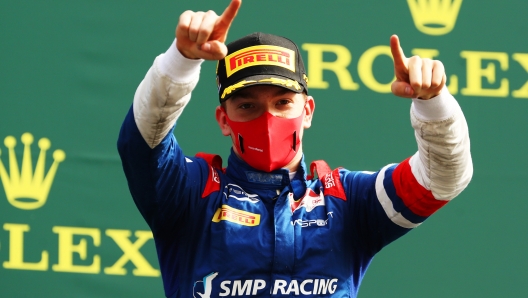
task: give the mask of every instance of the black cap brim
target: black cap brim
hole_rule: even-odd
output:
[[[303,85],[296,81],[285,77],[274,74],[272,75],[264,75],[260,74],[262,75],[249,76],[240,81],[225,88],[223,93],[220,97],[222,102],[228,99],[241,90],[252,86],[261,85],[268,85],[281,87],[293,91],[291,92],[300,93],[305,91]]]

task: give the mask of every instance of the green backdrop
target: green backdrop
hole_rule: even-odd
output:
[[[528,262],[527,218],[528,201],[522,193],[526,184],[528,108],[528,46],[526,14],[528,1],[464,0],[459,12],[431,6],[426,9],[417,8],[415,25],[408,1],[381,0],[361,1],[252,1],[245,0],[230,32],[229,41],[258,30],[288,36],[301,46],[316,106],[314,123],[304,136],[306,160],[324,159],[333,167],[341,166],[357,170],[376,170],[388,163],[398,162],[413,154],[416,148],[409,117],[410,100],[395,97],[385,91],[393,76],[391,58],[386,55],[391,34],[399,34],[405,54],[433,55],[445,63],[450,88],[464,110],[469,125],[474,166],[474,179],[462,194],[418,228],[385,249],[374,259],[359,292],[359,297],[525,297]],[[173,40],[178,16],[185,10],[214,10],[220,14],[229,1],[182,0],[178,1],[73,1],[50,0],[46,1],[0,1],[0,177],[0,297],[164,297],[154,246],[148,230],[130,197],[116,148],[116,141],[121,122],[131,103],[137,86],[157,55],[165,51]],[[175,132],[188,156],[203,151],[220,154],[226,159],[231,142],[221,135],[213,116],[217,101],[213,62],[202,66],[202,78]],[[52,166],[56,149],[66,153],[63,161]],[[49,150],[41,152],[37,143],[43,138],[50,140]],[[424,22],[434,32],[419,30]],[[436,20],[451,20],[450,24],[438,25]],[[32,138],[26,132],[34,138],[31,147],[22,144]],[[39,170],[39,162],[46,161],[45,167]]]

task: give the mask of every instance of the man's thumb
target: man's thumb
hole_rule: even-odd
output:
[[[226,45],[223,43],[219,41],[215,40],[212,40],[205,43],[201,46],[201,50],[208,53],[212,59],[213,60],[218,60],[222,59],[226,56],[228,51]]]
[[[414,94],[414,90],[412,89],[411,85],[405,82],[400,81],[396,81],[392,83],[391,88],[392,93],[397,96],[407,98],[412,98]]]

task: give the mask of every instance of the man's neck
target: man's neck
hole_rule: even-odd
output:
[[[302,145],[301,145],[297,153],[294,157],[288,164],[283,167],[284,168],[288,169],[290,172],[290,173],[295,172],[297,171],[300,165],[300,163],[302,159],[303,154],[302,151]]]

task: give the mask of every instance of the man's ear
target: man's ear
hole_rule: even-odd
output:
[[[215,113],[216,113],[216,119],[218,123],[222,133],[225,136],[230,136],[231,134],[231,129],[227,122],[227,114],[225,110],[222,106],[217,106]]]
[[[307,97],[304,108],[305,112],[305,115],[303,121],[303,128],[306,129],[310,127],[311,125],[312,120],[314,111],[315,109],[315,102],[313,97],[311,96],[307,96]]]

